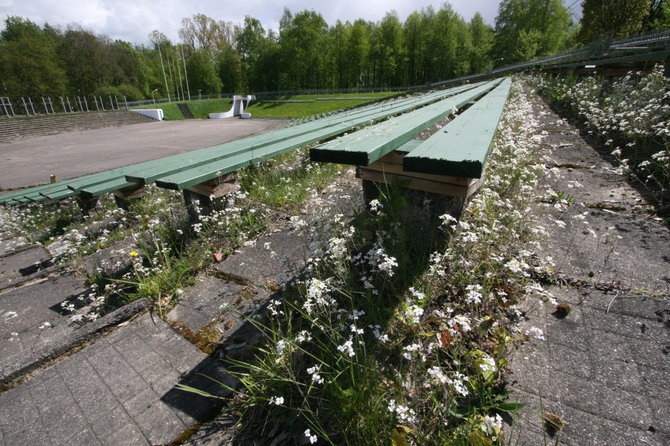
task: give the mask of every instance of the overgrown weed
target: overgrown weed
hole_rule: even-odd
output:
[[[230,371],[242,384],[230,410],[241,415],[241,437],[253,438],[256,444],[270,444],[282,435],[286,442],[341,445],[434,444],[477,445],[503,444],[501,415],[519,407],[506,401],[503,376],[507,350],[515,335],[509,324],[520,314],[516,305],[527,293],[547,297],[547,293],[530,279],[534,259],[529,249],[544,230],[534,224],[532,199],[541,170],[535,155],[539,140],[533,137],[538,127],[519,85],[515,84],[489,163],[487,183],[472,200],[460,222],[444,214],[439,231],[443,231],[442,245],[439,237],[427,237],[434,242],[416,243],[422,234],[398,216],[406,211],[403,194],[393,187],[369,204],[369,213],[353,221],[332,213],[310,221],[293,218],[294,230],[310,232],[313,253],[303,273],[285,288],[283,298],[270,301],[267,321],[250,318],[267,340],[248,360],[229,361]],[[529,334],[543,336],[538,329]]]

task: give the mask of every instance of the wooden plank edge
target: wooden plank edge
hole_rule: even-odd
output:
[[[444,183],[405,175],[399,175],[380,172],[368,169],[360,166],[357,170],[357,177],[378,183],[391,184],[398,182],[405,188],[455,197],[466,198],[473,194],[481,184],[481,180],[473,179],[473,182],[468,186],[448,183]]]

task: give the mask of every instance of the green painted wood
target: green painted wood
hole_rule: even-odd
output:
[[[179,158],[166,158],[166,163],[150,169],[138,170],[135,174],[126,174],[126,180],[140,184],[149,184],[158,179],[185,171],[248,151],[258,150],[264,147],[304,135],[310,140],[309,135],[320,130],[345,123],[351,123],[357,126],[383,119],[391,115],[404,112],[409,109],[420,107],[431,101],[437,100],[447,94],[455,94],[472,86],[462,86],[442,92],[426,95],[417,99],[399,101],[396,103],[343,114],[335,119],[322,119],[301,125],[278,130],[267,134],[259,135],[230,143],[193,152]]]
[[[425,141],[422,140],[412,139],[405,143],[395,149],[396,152],[408,153],[415,149],[416,148]]]
[[[511,79],[506,78],[500,85],[446,125],[443,129],[433,135],[403,158],[403,169],[406,171],[469,178],[481,178],[497,126],[502,115],[504,107],[511,85]]]
[[[93,198],[107,193],[137,185],[136,183],[128,182],[123,175],[122,177],[117,178],[108,180],[108,181],[89,186],[85,186],[75,191],[82,195],[85,198]]]
[[[346,120],[340,124],[331,126],[273,144],[249,150],[230,156],[225,157],[213,162],[185,169],[156,179],[156,184],[160,187],[178,190],[182,190],[255,163],[271,158],[280,154],[330,138],[364,125],[377,121],[398,113],[398,109],[394,107],[372,114],[365,114],[354,119]],[[429,95],[418,103],[422,104],[440,97],[445,93],[440,93]],[[472,86],[454,88],[457,92],[474,88]],[[404,104],[401,109],[414,108],[416,104]]]
[[[64,190],[50,192],[47,194],[42,194],[45,198],[46,199],[53,200],[55,201],[65,199],[79,194],[77,192],[70,189],[66,189]]]
[[[451,114],[454,108],[460,108],[469,102],[485,93],[496,85],[499,81],[493,81],[450,97],[431,105],[421,108],[351,134],[336,139],[320,146],[310,149],[310,157],[311,161],[330,162],[365,166],[370,164],[412,139],[417,135],[439,121]]]
[[[74,196],[80,193],[93,197],[122,188],[139,184],[148,184],[159,178],[196,168],[247,152],[257,152],[264,147],[283,147],[281,141],[291,141],[287,146],[296,148],[324,138],[333,134],[331,130],[345,124],[341,132],[420,107],[443,98],[478,86],[473,84],[406,98],[401,98],[341,112],[328,117],[284,129],[186,153],[135,164],[59,182],[19,191],[0,198],[0,202],[9,204],[28,201],[57,200]],[[285,153],[279,149],[267,153]]]
[[[348,124],[340,124],[340,125],[314,132],[284,141],[252,151],[248,151],[210,163],[157,179],[155,184],[160,187],[177,190],[185,189],[242,168],[319,141],[340,134],[352,127]]]

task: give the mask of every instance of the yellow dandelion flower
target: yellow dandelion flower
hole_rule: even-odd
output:
[[[135,257],[139,256],[139,253],[135,251],[131,251],[129,254],[130,256]]]

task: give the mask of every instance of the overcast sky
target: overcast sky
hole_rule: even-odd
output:
[[[296,12],[306,9],[318,11],[331,26],[339,19],[343,21],[360,18],[378,22],[387,11],[395,9],[403,21],[411,12],[432,4],[437,10],[443,1],[413,0],[346,0],[326,1],[286,0],[278,2],[273,0],[65,0],[0,0],[0,15],[3,21],[9,15],[25,17],[40,25],[48,22],[51,26],[76,24],[100,34],[104,34],[114,39],[121,39],[138,44],[148,44],[147,34],[156,28],[174,41],[178,41],[178,31],[181,25],[181,19],[197,13],[203,13],[215,19],[241,24],[246,14],[259,19],[265,28],[277,29],[284,7]],[[499,0],[450,0],[451,5],[464,19],[469,20],[476,12],[480,12],[487,23],[493,25],[498,9]]]

